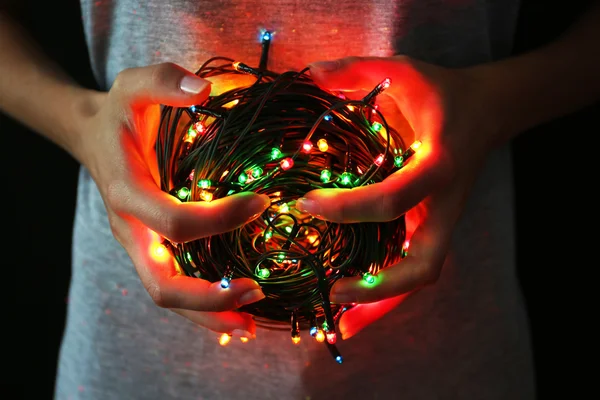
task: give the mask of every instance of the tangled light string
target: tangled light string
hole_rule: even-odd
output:
[[[377,272],[407,256],[404,217],[385,223],[331,223],[300,212],[295,207],[296,200],[313,189],[358,187],[378,182],[402,167],[420,143],[416,142],[407,148],[399,134],[389,126],[376,104],[376,97],[392,83],[386,78],[361,100],[349,100],[339,93],[331,93],[320,88],[312,81],[308,70],[274,73],[266,68],[268,50],[272,37],[271,32],[262,32],[262,62],[255,68],[225,57],[208,59],[195,73],[206,80],[216,76],[248,74],[255,77],[254,83],[211,96],[202,104],[187,108],[163,107],[156,148],[162,189],[183,201],[210,201],[245,191],[267,194],[271,199],[271,206],[257,219],[234,231],[185,243],[162,242],[175,258],[182,273],[213,282],[221,281],[222,290],[227,290],[232,278],[255,278],[267,298],[239,309],[253,315],[258,325],[272,329],[291,329],[292,342],[299,343],[301,330],[307,330],[317,341],[325,343],[336,361],[342,363],[342,358],[336,346],[336,325],[342,314],[353,305],[332,304],[329,299],[330,288],[340,278],[361,275],[366,284],[376,284]],[[223,345],[231,338],[226,334],[220,339]]]

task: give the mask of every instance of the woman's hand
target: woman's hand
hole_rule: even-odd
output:
[[[397,264],[379,272],[375,284],[365,285],[360,277],[340,279],[331,289],[331,300],[338,303],[362,303],[346,312],[340,322],[341,337],[348,338],[393,308],[409,293],[438,280],[449,247],[453,229],[478,170],[495,142],[496,135],[494,121],[486,119],[487,113],[476,83],[465,70],[452,70],[399,56],[388,58],[351,58],[311,64],[311,74],[319,85],[330,90],[347,92],[348,97],[362,97],[386,78],[391,78],[391,86],[378,96],[388,95],[393,109],[381,110],[392,126],[407,126],[411,131],[407,143],[418,140],[423,144],[403,168],[380,183],[351,189],[323,189],[310,192],[295,205],[300,210],[332,222],[347,223],[369,221],[390,221],[406,213],[410,243],[407,257]],[[401,112],[401,117],[393,112]]]
[[[160,104],[183,107],[202,103],[211,92],[211,83],[175,65],[169,63],[125,70],[119,74],[109,92],[94,94],[97,109],[85,123],[85,130],[77,147],[78,157],[89,170],[100,191],[106,207],[113,234],[129,254],[140,278],[152,299],[158,306],[167,308],[213,331],[234,334],[251,338],[255,333],[255,325],[250,315],[231,311],[242,305],[256,302],[264,297],[259,285],[251,279],[234,279],[228,289],[221,289],[220,284],[178,274],[172,258],[168,255],[161,257],[152,253],[153,244],[160,243],[161,237],[177,242],[186,242],[232,230],[259,216],[271,204],[268,196],[245,193],[209,202],[183,202],[160,190],[157,163],[154,147],[159,122]]]

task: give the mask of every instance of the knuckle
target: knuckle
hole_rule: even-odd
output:
[[[116,212],[118,212],[124,209],[124,205],[126,204],[129,197],[129,190],[127,186],[123,182],[119,181],[113,181],[108,184],[105,189],[106,195],[106,202],[108,207]]]
[[[158,283],[153,280],[145,285],[145,287],[152,300],[158,307],[163,308],[168,308],[168,303],[165,297],[164,292]]]
[[[177,68],[175,64],[171,62],[164,62],[166,63],[157,64],[153,69],[151,75],[151,80],[152,84],[156,87],[167,87],[175,85],[176,79],[174,79],[177,73]]]
[[[159,220],[158,225],[160,230],[166,238],[174,242],[178,243],[182,243],[188,240],[185,234],[185,219],[177,208],[171,212],[162,214],[158,216]]]

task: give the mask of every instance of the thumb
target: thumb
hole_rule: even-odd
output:
[[[162,104],[177,107],[185,107],[201,103],[209,96],[211,89],[211,82],[198,76],[191,72],[173,63],[164,63],[143,67],[128,68],[118,74],[108,94],[124,106],[145,106],[157,104]]]

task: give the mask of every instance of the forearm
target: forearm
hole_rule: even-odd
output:
[[[0,110],[57,144],[81,162],[78,155],[79,138],[82,133],[81,125],[84,119],[95,111],[96,93],[82,87],[71,79],[37,47],[24,30],[8,16],[0,11],[0,81]]]
[[[470,68],[476,77],[483,92],[484,101],[491,115],[488,120],[498,126],[498,142],[503,142],[530,128],[576,111],[600,100],[600,2],[596,1],[586,15],[558,40],[537,50],[513,58]]]

